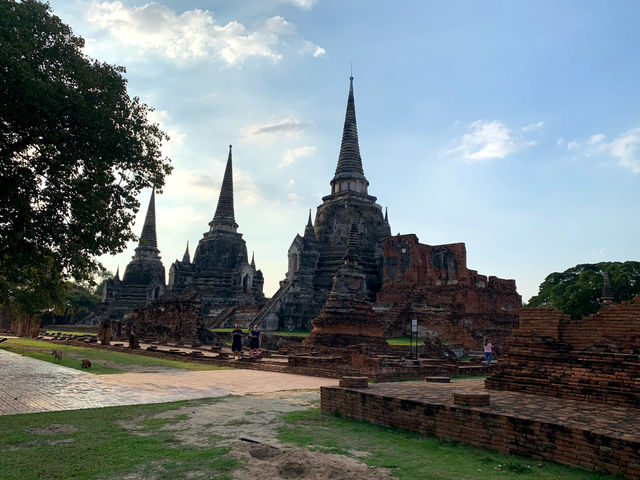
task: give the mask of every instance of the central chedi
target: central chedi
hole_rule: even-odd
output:
[[[203,314],[211,316],[218,314],[228,307],[259,305],[264,303],[263,287],[264,279],[261,271],[256,269],[254,261],[249,262],[245,240],[238,231],[238,225],[235,220],[233,193],[232,152],[230,144],[228,157],[217,206],[213,219],[209,223],[209,231],[205,232],[197,247],[192,262],[189,255],[188,246],[182,261],[176,260],[170,268],[168,289],[175,294],[186,291],[194,291],[203,302]]]
[[[366,279],[365,297],[373,302],[380,287],[384,240],[390,236],[390,227],[380,205],[376,204],[376,198],[368,193],[369,183],[364,174],[358,139],[352,76],[351,78],[339,157],[334,177],[330,182],[331,193],[322,199],[322,203],[317,209],[314,223],[309,219],[303,236],[297,235],[288,251],[288,271],[277,292],[256,317],[253,322],[266,330],[311,330],[311,319],[317,317],[331,290],[334,276],[343,263],[347,248],[351,226],[355,224],[360,250],[359,264]]]

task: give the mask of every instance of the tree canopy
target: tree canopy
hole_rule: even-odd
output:
[[[540,286],[538,295],[531,298],[527,305],[531,307],[547,306],[554,307],[570,315],[574,319],[579,319],[598,311],[600,307],[599,300],[601,296],[603,287],[603,273],[608,273],[615,303],[630,299],[640,293],[640,262],[628,261],[624,262],[603,262],[595,264],[579,264],[560,273],[556,272],[549,274]]]
[[[131,227],[140,203],[135,199],[141,190],[153,186],[161,188],[171,169],[170,160],[161,155],[161,143],[168,138],[158,125],[149,122],[147,115],[152,109],[126,92],[125,68],[102,63],[88,57],[82,52],[84,41],[51,12],[49,5],[33,0],[0,0],[0,303],[15,303],[32,312],[62,300],[60,286],[69,279],[88,280],[100,267],[96,256],[123,251],[127,241],[136,238]]]

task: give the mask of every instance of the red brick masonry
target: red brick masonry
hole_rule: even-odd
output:
[[[507,390],[549,395],[608,404],[640,408],[640,296],[630,301],[604,308],[597,313],[578,321],[572,321],[569,316],[555,309],[537,308],[523,308],[520,313],[520,326],[507,341],[507,351],[484,384],[488,388],[494,390]]]
[[[321,405],[324,412],[337,412],[345,416],[378,424],[396,427],[422,434],[431,434],[444,439],[462,442],[507,453],[523,455],[542,460],[549,460],[574,467],[622,475],[631,479],[640,479],[640,413],[638,409],[600,405],[586,402],[511,392],[491,391],[491,405],[474,407],[453,405],[452,392],[487,393],[482,387],[482,380],[462,380],[445,383],[410,382],[370,384],[366,389],[321,387]]]

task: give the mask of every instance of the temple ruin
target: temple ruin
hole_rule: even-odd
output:
[[[122,280],[120,279],[118,270],[114,278],[107,280],[104,287],[102,303],[97,306],[91,317],[94,324],[107,320],[116,321],[121,321],[126,314],[133,312],[135,308],[142,307],[163,294],[165,289],[165,270],[159,254],[156,232],[155,205],[155,190],[153,190],[151,196],[138,246],[136,247],[134,255],[125,270]]]
[[[232,146],[229,146],[228,158],[222,183],[217,206],[213,219],[209,223],[209,231],[205,232],[197,247],[192,262],[189,254],[188,247],[182,260],[177,260],[171,265],[169,273],[168,292],[179,293],[188,288],[193,290],[202,302],[202,314],[212,319],[217,316],[224,315],[227,309],[236,310],[239,306],[251,307],[249,316],[253,317],[264,302],[263,286],[264,280],[262,272],[256,268],[254,259],[249,262],[245,240],[238,231],[238,225],[235,220],[233,190]]]

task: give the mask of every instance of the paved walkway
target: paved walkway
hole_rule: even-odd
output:
[[[331,379],[243,369],[202,371],[178,371],[167,373],[130,373],[114,375],[96,375],[0,350],[0,415],[77,409],[164,402],[192,399],[217,397],[232,394],[239,395],[298,389],[309,389],[338,384],[337,379]]]

